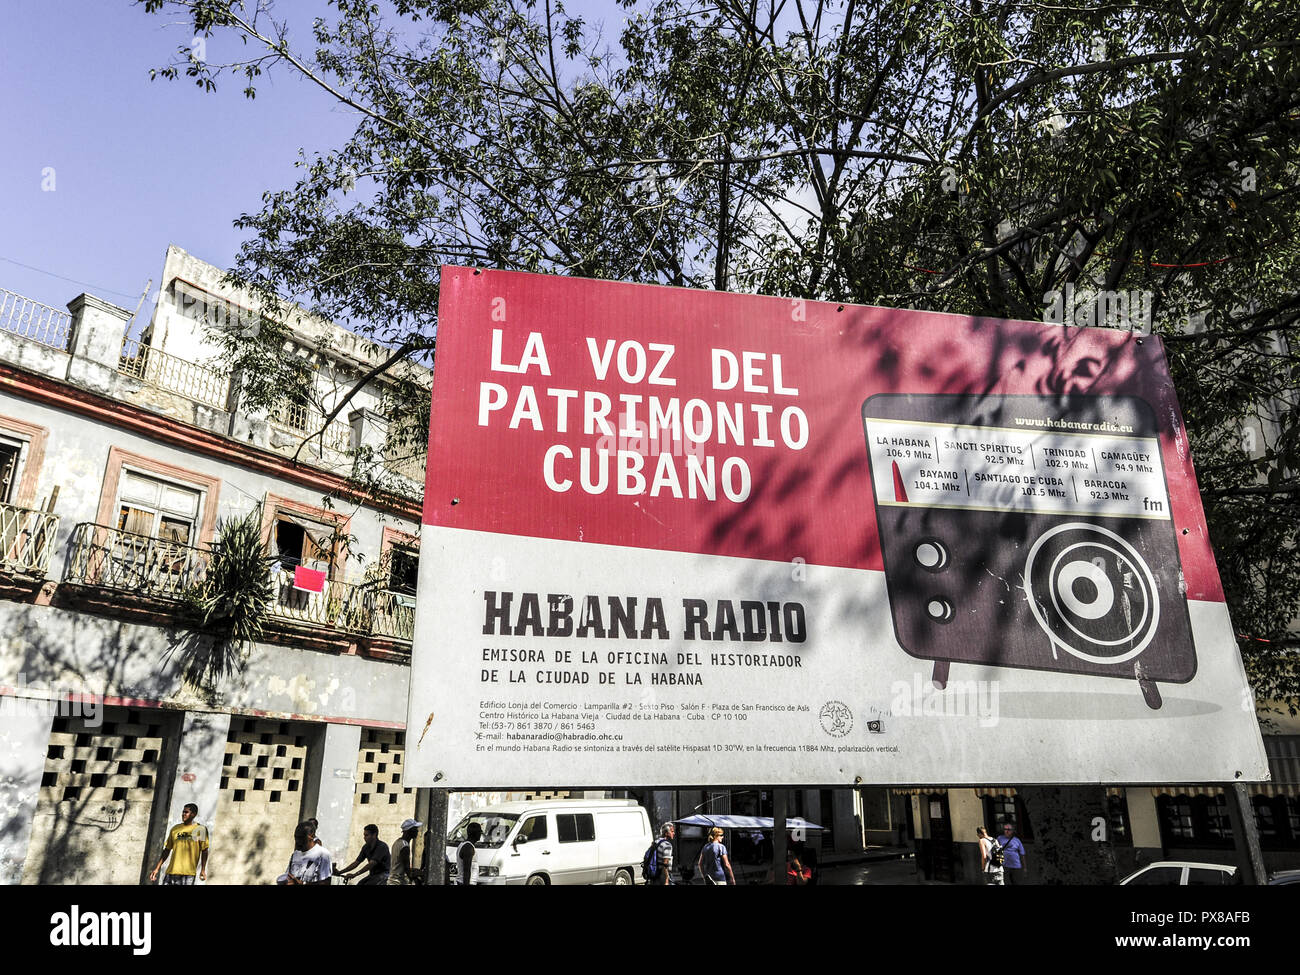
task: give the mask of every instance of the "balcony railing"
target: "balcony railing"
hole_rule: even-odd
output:
[[[199,548],[94,524],[82,523],[74,529],[71,555],[66,571],[67,582],[130,592],[138,595],[168,599],[179,599],[187,588],[201,581],[205,576],[211,554]]]
[[[71,316],[68,312],[40,303],[0,288],[0,330],[8,332],[60,351],[66,351],[69,343]]]
[[[324,422],[324,415],[305,404],[285,401],[271,409],[270,418],[272,423],[282,429],[319,443],[324,447],[339,453],[348,453],[352,448],[352,433],[350,425],[336,418],[326,426],[322,435],[318,437]]]
[[[67,582],[170,600],[179,600],[187,588],[204,580],[212,556],[208,550],[84,522],[74,528],[71,557],[66,570]],[[414,606],[412,598],[380,589],[378,583],[358,584],[327,580],[322,592],[316,593],[294,588],[291,573],[276,569],[272,573],[272,617],[305,625],[406,642],[413,640]]]
[[[415,603],[412,597],[383,590],[374,592],[368,631],[376,636],[382,636],[405,642],[411,642],[413,638],[415,617]]]
[[[220,409],[228,407],[229,374],[201,366],[128,337],[124,342],[118,368],[119,372],[132,376],[158,388],[181,395],[186,398]]]
[[[0,503],[0,571],[45,578],[60,516],[52,513]]]
[[[408,598],[379,588],[377,583],[357,584],[327,579],[321,592],[311,592],[295,588],[291,571],[273,573],[274,591],[273,615],[307,625],[330,627],[348,632],[383,637],[408,642],[412,640],[414,628],[414,607]]]

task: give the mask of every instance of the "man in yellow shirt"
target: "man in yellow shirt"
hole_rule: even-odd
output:
[[[158,873],[170,854],[170,862],[163,880],[164,885],[194,885],[196,874],[205,881],[209,847],[208,830],[196,821],[198,806],[190,802],[184,806],[181,817],[181,823],[172,827],[167,836],[162,856],[150,875],[150,882],[156,881]]]

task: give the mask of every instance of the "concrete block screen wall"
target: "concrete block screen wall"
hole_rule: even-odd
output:
[[[293,850],[293,831],[304,815],[303,799],[312,735],[310,726],[298,723],[249,718],[235,718],[231,722],[216,813],[208,882],[222,884],[263,884],[273,882],[286,868]]]
[[[366,728],[362,732],[356,767],[356,781],[353,801],[351,834],[345,840],[347,855],[343,862],[349,862],[362,845],[361,829],[372,822],[379,830],[379,838],[391,846],[401,835],[400,822],[416,816],[416,789],[405,786],[405,733],[396,729]],[[341,844],[336,859],[341,857],[345,850]]]
[[[93,726],[82,716],[55,717],[51,732],[22,882],[48,884],[137,884],[147,851],[151,818],[165,738],[177,734],[178,716],[157,711],[106,707],[101,725]]]

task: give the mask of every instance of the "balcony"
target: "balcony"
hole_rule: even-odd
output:
[[[318,593],[295,588],[292,583],[292,573],[273,571],[275,601],[272,613],[279,618],[311,626],[335,628],[347,632],[411,643],[414,627],[414,604],[409,598],[379,588],[377,583],[355,584],[327,579],[323,591]]]
[[[229,389],[229,374],[203,367],[128,337],[123,344],[118,371],[160,389],[217,409],[226,409]]]
[[[177,603],[188,588],[204,580],[212,556],[208,550],[83,522],[74,529],[71,554],[65,574],[66,583],[101,590],[114,590],[137,597]],[[310,592],[293,587],[292,578],[275,564],[272,569],[273,601],[269,611],[270,622],[288,623],[292,629],[324,630],[341,635],[411,643],[414,629],[414,603],[412,598],[381,589],[378,583],[355,584],[327,579],[323,592]]]
[[[303,403],[283,401],[271,409],[270,418],[272,425],[299,438],[340,454],[347,454],[353,449],[351,426],[336,418],[322,429],[325,415]]]
[[[73,584],[126,592],[137,596],[178,601],[187,589],[203,580],[210,560],[210,553],[194,547],[95,524],[81,523],[74,528],[70,556],[65,573],[65,581]]]
[[[60,517],[52,513],[0,503],[0,570],[7,574],[29,576],[45,579]]]
[[[68,350],[71,321],[71,316],[68,312],[40,303],[4,289],[0,289],[0,330],[61,352]]]

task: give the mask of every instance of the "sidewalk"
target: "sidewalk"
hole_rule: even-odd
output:
[[[915,851],[912,846],[870,845],[863,851],[851,853],[822,853],[819,862],[822,868],[839,867],[848,864],[853,864],[912,858]]]
[[[819,859],[818,884],[822,886],[877,885],[930,885],[951,886],[945,882],[927,880],[921,875],[912,847],[884,846],[872,846],[861,852],[844,854],[825,854]],[[737,881],[743,885],[758,874],[753,873],[758,867],[737,864]]]
[[[822,857],[818,882],[824,886],[863,885],[899,885],[952,886],[950,882],[933,880],[925,878],[915,857],[915,849],[910,846],[869,846],[864,852],[851,854],[829,854]]]

